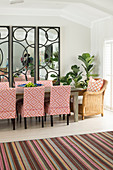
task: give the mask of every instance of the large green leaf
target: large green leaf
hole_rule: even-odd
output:
[[[90,54],[88,53],[83,53],[82,56],[84,59],[89,58],[90,58]]]
[[[88,62],[89,65],[93,63],[94,62],[94,58],[90,58],[92,59]]]
[[[58,58],[53,58],[50,60],[57,62],[58,62]]]
[[[88,64],[85,59],[81,56],[79,56],[78,59],[82,61],[85,65],[87,68]]]
[[[75,77],[74,82],[77,82],[77,78],[76,79]]]
[[[85,70],[87,73],[87,67],[86,67],[82,64],[81,64]]]
[[[77,81],[79,82],[82,78],[82,76],[78,76]]]
[[[86,58],[86,62],[89,63],[89,61],[93,58],[89,57],[91,58]]]
[[[76,65],[74,65],[70,68],[72,69],[74,73],[78,73],[80,69],[81,68]]]
[[[70,85],[70,84],[72,81],[72,79],[70,78],[68,79],[67,80],[68,85]]]
[[[93,63],[91,66],[90,64],[87,68],[87,69],[89,72],[92,67],[93,67]]]
[[[77,76],[72,72],[68,72],[66,75],[67,78],[70,76],[73,78]]]
[[[94,70],[94,66],[89,72],[90,73]]]
[[[58,75],[52,74],[51,73],[51,77],[56,78],[57,76]]]

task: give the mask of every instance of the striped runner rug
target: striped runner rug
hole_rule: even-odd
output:
[[[89,134],[70,136],[60,137],[45,139],[33,140],[5,143],[1,143],[0,146],[0,166],[1,170],[7,170],[11,169],[15,170],[34,169],[32,170],[38,169],[38,170],[42,169],[43,170],[48,169],[46,170],[53,169],[51,170],[58,169],[66,170],[70,169],[75,170],[73,169],[87,170],[85,169],[98,170],[96,169],[103,170],[101,169],[112,170],[113,168],[113,131],[109,131],[111,132],[106,132]]]

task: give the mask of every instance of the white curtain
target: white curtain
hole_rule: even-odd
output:
[[[103,63],[104,61],[103,66],[103,70],[104,76],[103,74],[104,79],[108,80],[108,84],[107,89],[105,93],[105,100],[104,105],[105,103],[105,108],[107,108],[111,110],[113,110],[113,41],[105,41],[104,48],[104,58]]]

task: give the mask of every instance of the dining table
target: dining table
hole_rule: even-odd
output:
[[[78,106],[79,108],[78,103],[78,96],[84,95],[82,94],[87,90],[80,88],[71,87],[71,96],[69,96],[73,98],[73,106],[74,118],[74,122],[78,122]],[[24,88],[17,88],[16,91],[16,97],[17,99],[22,98],[23,98],[24,92]],[[48,96],[46,97],[50,96],[50,89],[52,89],[48,87],[46,88],[45,89],[45,97]]]

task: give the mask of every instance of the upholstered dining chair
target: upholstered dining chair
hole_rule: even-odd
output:
[[[28,77],[27,80],[32,82],[33,84],[34,82],[34,77]]]
[[[52,86],[53,86],[52,80],[38,80],[37,82],[38,84],[42,84],[47,88],[48,88]]]
[[[43,84],[46,90],[51,88],[53,85],[53,84],[52,80],[38,80],[37,83],[39,84]],[[50,95],[48,94],[46,94],[44,100],[45,103],[50,101]],[[45,114],[45,122],[46,120],[46,112]]]
[[[19,81],[26,81],[25,76],[26,75],[21,74],[23,75],[21,75],[18,77],[14,77],[14,82]]]
[[[51,86],[50,102],[51,103],[46,103],[45,106],[45,112],[48,113],[51,117],[51,126],[53,126],[53,115],[62,115],[67,114],[67,125],[69,125],[69,121],[70,107],[70,95],[71,87],[69,86],[53,86],[52,88]]]
[[[0,82],[0,88],[9,88],[9,82]]]
[[[23,84],[27,84],[32,81],[15,81],[15,84],[16,92],[23,92],[24,89],[20,87],[17,86]],[[20,105],[23,103],[23,98],[20,98],[16,99],[16,108],[17,120],[18,122],[18,115],[17,104]],[[20,124],[21,122],[21,114],[20,116]]]
[[[103,116],[103,112],[104,98],[105,91],[107,87],[108,82],[107,80],[103,80],[103,85],[102,89],[97,92],[93,92],[87,91],[83,93],[83,97],[82,104],[79,105],[79,113],[82,114],[82,118],[84,121],[84,117],[87,116],[91,116],[101,114],[101,116]]]
[[[13,125],[13,130],[15,130],[15,124],[16,108],[16,93],[15,88],[11,88],[1,89],[0,87],[0,119],[12,119]]]
[[[44,90],[45,90],[44,86],[39,86],[41,87],[36,87],[24,88],[24,95],[23,104],[19,105],[20,104],[17,104],[17,108],[19,115],[20,113],[23,118],[24,116],[25,129],[27,129],[27,123],[26,118],[29,117],[42,117],[42,127],[44,127],[44,123],[43,119],[44,113]]]

